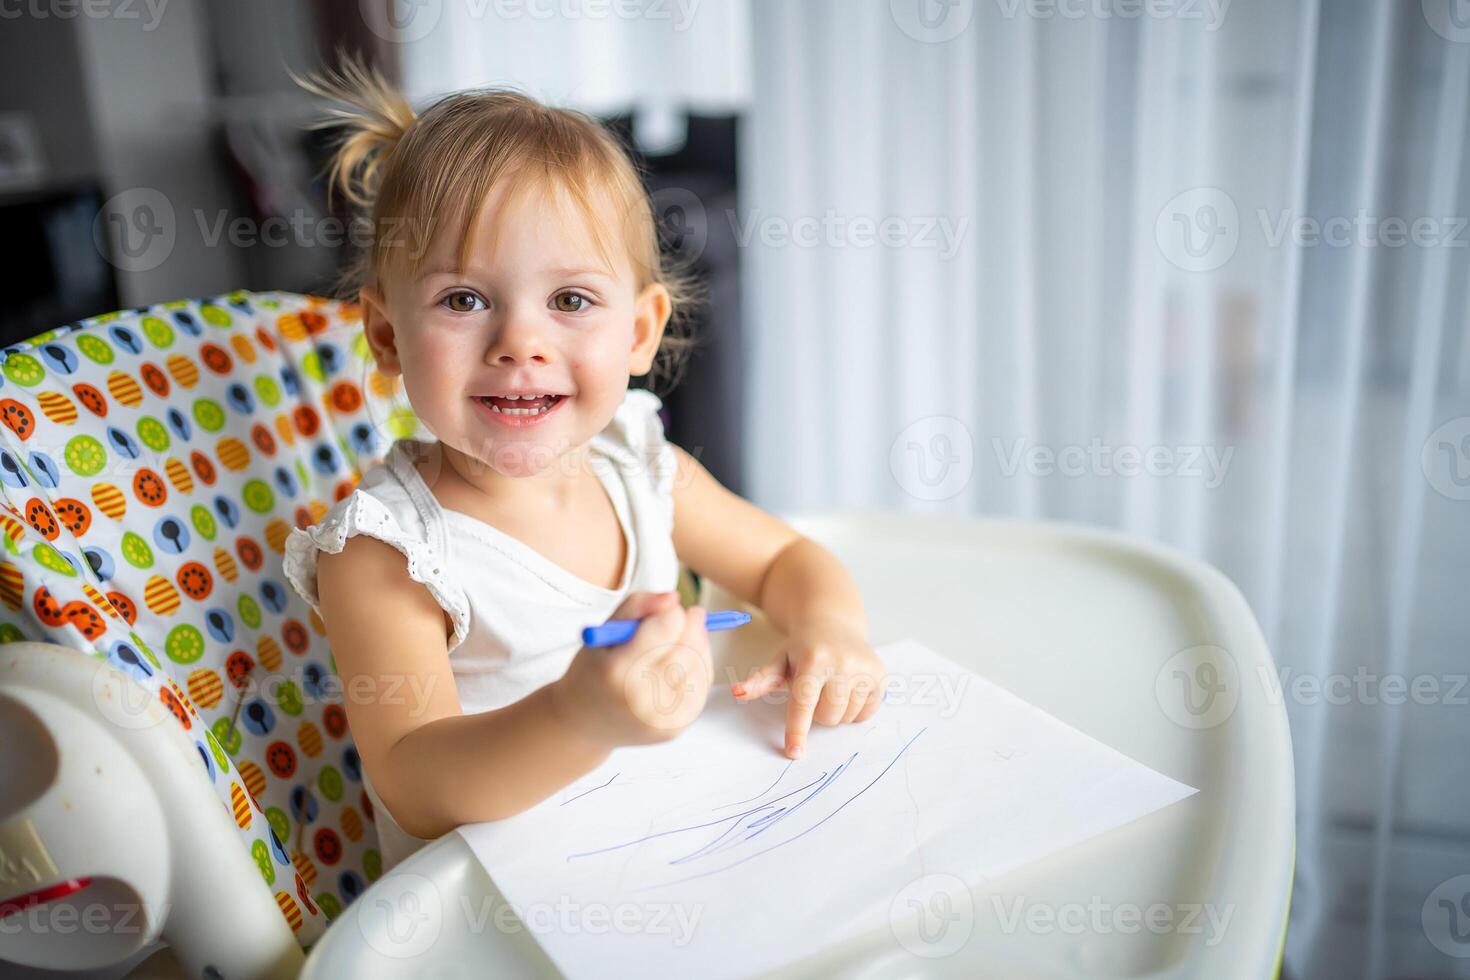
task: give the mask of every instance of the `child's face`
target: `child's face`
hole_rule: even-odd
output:
[[[365,329],[380,370],[389,375],[401,373],[415,414],[444,445],[509,477],[544,473],[570,451],[580,447],[605,427],[627,390],[629,378],[649,371],[669,313],[669,293],[659,284],[639,289],[631,260],[618,238],[622,219],[606,202],[598,203],[614,265],[608,268],[584,215],[562,187],[530,188],[505,200],[504,185],[493,190],[473,230],[466,270],[455,271],[459,236],[439,233],[416,280],[395,279],[385,293],[363,289]],[[509,394],[557,396],[548,400],[482,399]]]

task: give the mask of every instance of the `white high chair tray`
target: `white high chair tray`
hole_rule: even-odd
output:
[[[890,514],[829,514],[788,517],[793,526],[832,549],[856,577],[865,598],[875,645],[911,636],[1119,751],[1201,791],[1180,803],[974,889],[971,903],[932,908],[949,919],[940,938],[935,917],[921,934],[916,920],[896,917],[894,925],[790,964],[773,976],[1138,977],[1263,977],[1277,974],[1295,861],[1293,767],[1285,709],[1262,679],[1275,671],[1259,629],[1239,591],[1215,569],[1173,551],[1116,533],[1075,526]],[[397,866],[344,911],[309,957],[303,977],[407,975],[557,975],[531,935],[493,914],[504,901],[460,835],[450,833]],[[767,622],[714,636],[718,684],[768,652],[773,635]],[[403,897],[428,885],[441,900],[438,914]],[[711,583],[700,600],[712,609],[740,606]],[[1194,694],[1196,715],[1182,701],[1192,676],[1216,690]],[[1205,674],[1199,674],[1199,647],[1212,648]],[[405,942],[409,928],[427,930]]]

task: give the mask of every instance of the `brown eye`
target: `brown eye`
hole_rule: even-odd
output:
[[[587,298],[581,294],[570,292],[566,292],[557,295],[554,299],[554,304],[557,311],[565,313],[573,313],[582,312],[589,304]]]
[[[466,291],[457,291],[447,296],[440,302],[453,312],[462,313],[474,312],[483,307],[474,305],[484,303],[476,294]]]

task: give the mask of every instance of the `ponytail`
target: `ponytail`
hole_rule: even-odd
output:
[[[337,128],[343,130],[327,169],[329,206],[335,189],[355,206],[371,212],[385,162],[417,118],[414,110],[405,97],[374,68],[351,56],[340,58],[341,69],[300,77],[291,72],[292,79],[302,88],[331,102],[327,117],[310,124],[313,130]]]

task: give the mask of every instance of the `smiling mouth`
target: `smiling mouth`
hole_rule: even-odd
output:
[[[565,396],[550,394],[542,395],[525,395],[516,397],[496,396],[477,396],[477,400],[488,407],[493,413],[516,417],[529,417],[544,414],[554,408]]]

